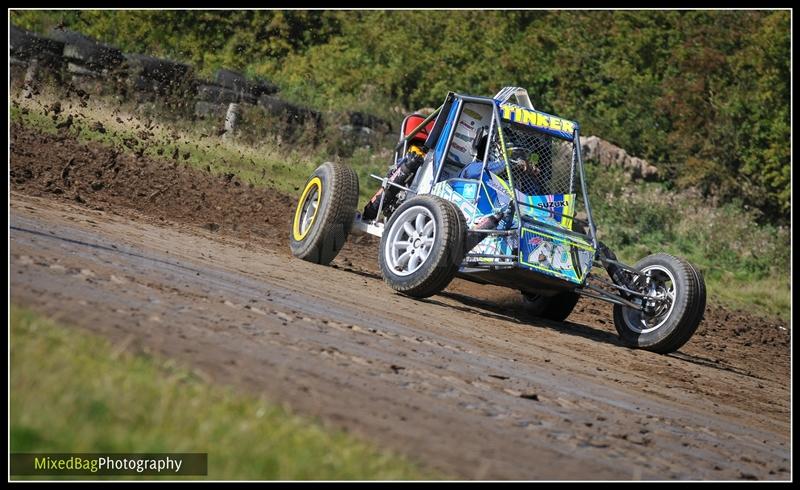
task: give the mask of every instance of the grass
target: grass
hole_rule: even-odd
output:
[[[292,414],[268,401],[205,382],[196,374],[172,361],[124,352],[104,339],[75,328],[65,328],[26,309],[12,305],[10,313],[11,351],[10,447],[12,452],[208,452],[208,479],[309,480],[389,480],[430,479],[430,475],[403,458],[377,449],[345,433],[324,428],[317,422]]]
[[[627,180],[620,169],[603,167],[587,162],[590,197],[600,237],[625,261],[634,263],[648,254],[663,251],[683,256],[701,268],[706,278],[710,300],[732,307],[777,316],[788,322],[791,309],[789,267],[789,229],[757,224],[755,213],[735,202],[716,207],[700,197],[674,193],[657,183],[634,183]],[[378,182],[368,177],[371,172],[383,176],[391,159],[391,141],[380,147],[362,146],[351,149],[347,158],[332,156],[330,141],[313,144],[288,144],[271,132],[246,135],[239,140],[227,141],[215,135],[213,125],[207,121],[193,122],[175,120],[155,127],[145,154],[149,156],[167,158],[177,149],[181,159],[188,153],[187,164],[216,173],[232,173],[255,186],[273,188],[295,196],[317,165],[327,160],[342,161],[352,166],[359,175],[361,208],[376,187]],[[124,147],[123,139],[137,137],[136,124],[145,125],[147,117],[109,110],[109,101],[94,96],[80,112],[87,116],[76,121],[71,130],[79,139]],[[57,120],[43,113],[38,103],[28,99],[16,99],[12,105],[12,119],[47,132],[56,132]],[[107,131],[101,132],[91,128],[99,120]],[[267,120],[253,125],[269,127]],[[48,100],[46,93],[39,100]]]

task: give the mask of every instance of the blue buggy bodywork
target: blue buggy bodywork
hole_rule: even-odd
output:
[[[583,182],[578,123],[518,104],[530,104],[527,94],[522,94],[515,105],[508,100],[514,93],[509,90],[507,99],[500,94],[494,98],[448,94],[425,145],[431,148],[422,167],[407,191],[417,194],[429,193],[453,202],[463,212],[469,233],[486,235],[467,253],[458,274],[472,280],[506,286],[537,294],[547,294],[584,285],[595,258],[597,247],[592,219],[582,220],[588,227],[578,226],[577,210],[580,206],[590,215]],[[547,160],[549,174],[538,173],[535,178],[514,171],[510,147],[535,155],[540,167]],[[476,230],[476,224],[510,206],[514,211],[488,230]],[[486,148],[482,156],[472,152],[479,130],[488,131]],[[398,156],[405,152],[406,141],[401,141]]]

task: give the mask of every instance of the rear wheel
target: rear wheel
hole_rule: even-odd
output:
[[[523,303],[527,312],[531,315],[555,321],[563,321],[570,315],[581,296],[570,291],[565,291],[550,297],[523,293]]]
[[[384,230],[381,240],[379,255],[379,263],[384,280],[395,290],[413,297],[423,298],[438,293],[449,284],[457,272],[465,253],[464,246],[465,226],[461,211],[452,203],[436,196],[424,195],[407,200],[393,213]]]
[[[683,259],[666,254],[654,254],[643,259],[634,266],[645,274],[642,292],[648,295],[648,310],[644,312],[616,304],[613,309],[614,324],[622,340],[630,346],[649,350],[660,353],[668,353],[677,350],[689,340],[696,330],[703,316],[705,308],[705,286],[703,278],[699,271]]]
[[[359,191],[357,175],[354,170],[345,165],[327,162],[317,168],[305,185],[295,211],[290,230],[290,247],[293,255],[304,260],[324,265],[330,263],[342,248],[352,227],[357,205]]]

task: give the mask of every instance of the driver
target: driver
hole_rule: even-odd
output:
[[[526,184],[528,194],[540,194],[539,182],[541,173],[538,163],[538,154],[530,154],[524,147],[511,145],[507,147],[506,152],[510,166],[513,170],[515,176],[527,175]],[[473,148],[473,162],[465,166],[459,174],[459,178],[472,179],[480,178],[483,167],[483,160],[488,140],[488,131],[484,126],[475,138]],[[485,168],[499,177],[506,171],[506,163],[501,160],[488,160]]]

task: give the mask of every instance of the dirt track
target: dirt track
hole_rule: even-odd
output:
[[[237,185],[235,181],[118,153],[98,145],[82,145],[65,136],[45,136],[15,126],[12,130],[11,195],[11,300],[101,334],[132,348],[156,352],[189,363],[214,380],[259,393],[405,454],[428,466],[466,479],[789,479],[789,334],[782,323],[711,306],[697,334],[678,354],[665,356],[627,349],[618,344],[607,304],[584,301],[566,324],[526,317],[514,292],[456,281],[445,293],[420,302],[394,294],[375,272],[374,243],[350,244],[330,268],[291,259],[286,241],[289,198]]]

